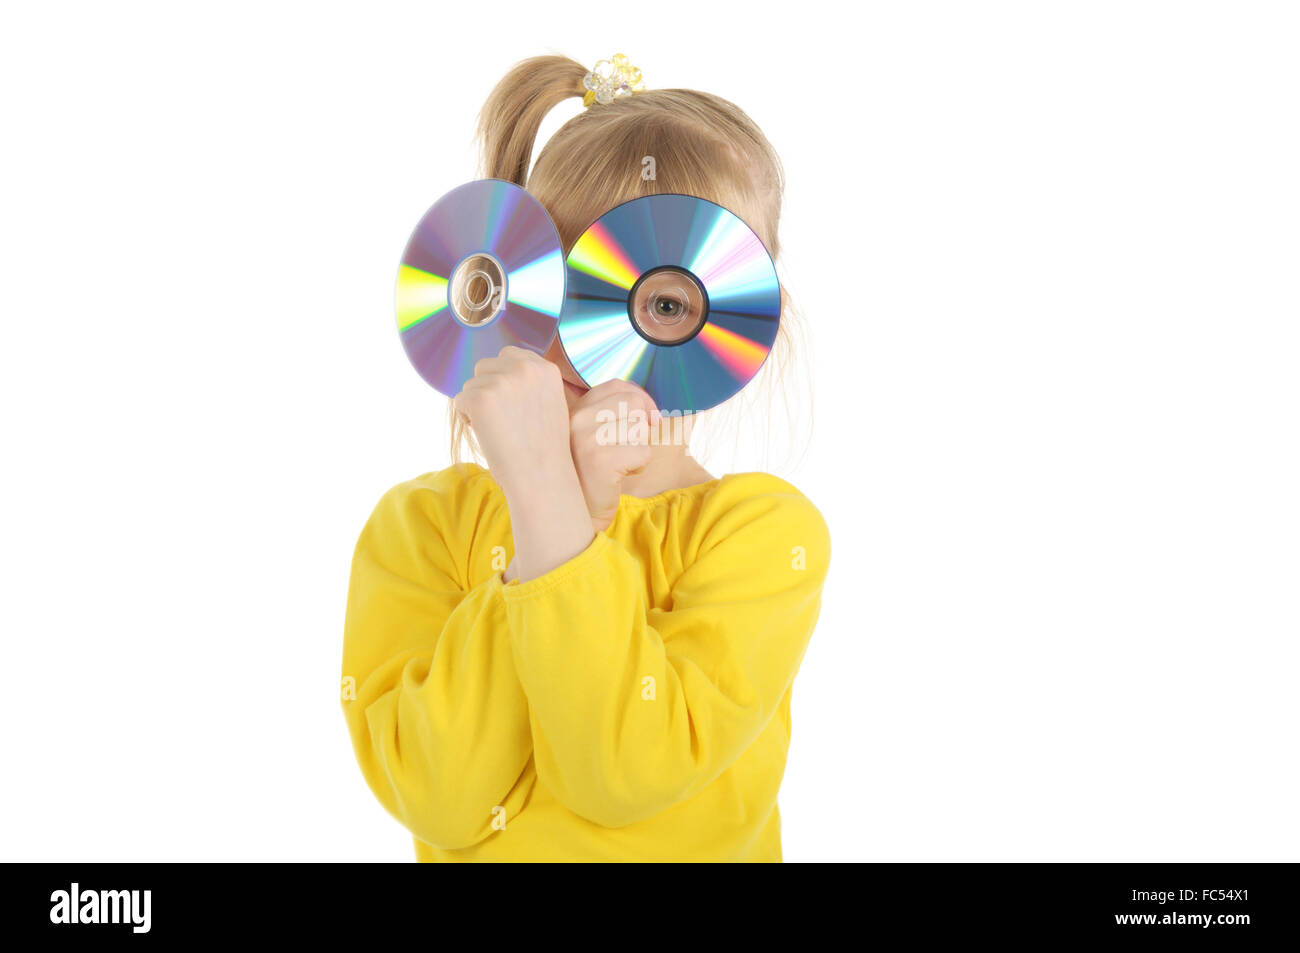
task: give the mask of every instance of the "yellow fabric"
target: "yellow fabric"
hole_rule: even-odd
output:
[[[646,499],[623,496],[616,518],[582,553],[540,578],[503,585],[501,573],[513,554],[508,511],[501,490],[484,468],[465,464],[397,485],[382,498],[359,539],[354,558],[345,627],[343,677],[356,691],[342,703],[360,768],[377,799],[414,835],[417,859],[424,861],[627,860],[774,861],[782,859],[777,795],[789,746],[791,686],[817,617],[830,548],[828,529],[816,508],[790,484],[765,474],[737,474]]]

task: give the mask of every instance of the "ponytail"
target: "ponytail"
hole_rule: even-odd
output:
[[[588,70],[570,58],[552,55],[528,58],[514,66],[493,89],[480,114],[477,134],[480,145],[482,176],[509,181],[521,186],[525,185],[534,143],[543,119],[552,108],[567,98],[584,96],[583,80]]]

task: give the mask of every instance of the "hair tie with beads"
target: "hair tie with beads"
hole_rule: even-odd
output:
[[[588,107],[593,103],[606,104],[644,90],[641,70],[632,65],[626,56],[620,53],[613,56],[611,60],[600,60],[584,78],[583,85],[587,91],[583,98],[583,107]]]

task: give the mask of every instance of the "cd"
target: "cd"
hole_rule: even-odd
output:
[[[780,289],[773,261],[759,237],[736,215],[713,202],[685,195],[661,194],[633,199],[605,213],[578,238],[566,258],[568,286],[557,331],[568,360],[589,387],[618,378],[643,386],[664,414],[690,413],[714,407],[737,393],[761,368],[777,335],[781,308]]]
[[[546,210],[525,189],[500,179],[471,181],[445,194],[425,213],[409,239],[400,264],[396,290],[396,311],[400,338],[410,362],[425,381],[445,395],[455,396],[473,373],[475,362],[495,355],[508,344],[544,353],[553,342],[566,284],[563,250],[556,230]]]

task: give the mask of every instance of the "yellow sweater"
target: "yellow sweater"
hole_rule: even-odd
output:
[[[502,572],[513,554],[509,516],[502,491],[484,468],[463,464],[398,485],[384,495],[362,533],[354,556],[344,636],[343,706],[360,769],[378,799],[412,834],[421,861],[776,861],[781,859],[778,793],[789,746],[791,686],[817,618],[829,554],[829,535],[820,513],[796,488],[768,474],[737,474],[645,499],[623,496],[615,520],[580,554],[540,578],[503,585]]]

